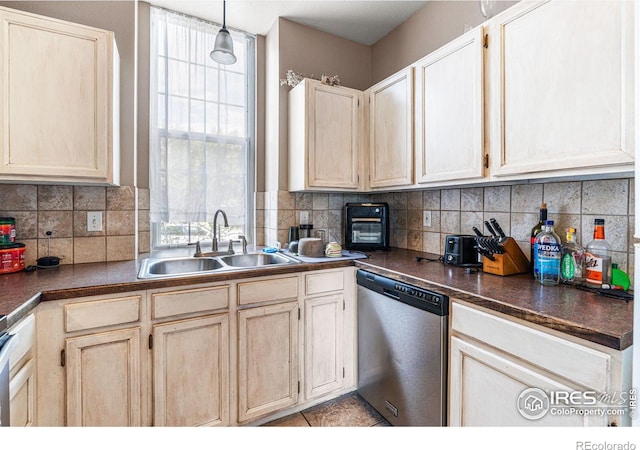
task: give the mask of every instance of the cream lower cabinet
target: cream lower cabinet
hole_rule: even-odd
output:
[[[23,182],[82,183],[109,185],[119,183],[119,61],[113,33],[98,29],[6,8],[0,8],[0,106],[0,181]]]
[[[238,422],[243,423],[297,405],[299,396],[299,335],[300,310],[298,302],[299,296],[299,277],[296,275],[268,277],[239,282],[237,286],[237,299],[240,309],[237,313],[237,356]]]
[[[66,380],[67,426],[138,426],[142,425],[141,407],[142,389],[140,345],[141,341],[141,327],[134,327],[125,329],[69,338],[65,341],[66,359]]]
[[[612,1],[569,2],[552,0],[548,1],[520,2],[489,21],[489,97],[491,175],[500,179],[520,179],[524,177],[632,171],[634,158],[633,135],[635,127],[632,94],[634,90],[633,57],[634,38],[633,9],[639,6],[634,2]]]
[[[144,317],[146,313],[146,291],[139,291],[116,295],[106,295],[67,300],[42,302],[36,307],[37,341],[37,422],[38,426],[133,426],[148,425],[147,415],[147,347]]]
[[[238,312],[238,422],[245,422],[296,405],[298,401],[299,386],[298,371],[298,333],[299,309],[297,301],[251,308]]]
[[[310,406],[354,389],[356,352],[355,315],[355,267],[348,267],[195,285],[55,301],[41,302],[36,309],[37,335],[35,352],[26,352],[21,364],[12,371],[13,400],[16,404],[16,423],[35,423],[41,426],[218,426],[253,424],[270,420],[288,411]],[[34,353],[38,354],[36,396],[32,379]],[[35,422],[30,402],[37,401]]]
[[[630,384],[629,373],[631,348],[621,352],[562,334],[548,332],[541,327],[533,326],[499,314],[478,309],[454,302],[451,311],[450,363],[449,382],[449,426],[587,426],[630,425],[628,414],[607,413],[611,410],[619,411],[620,394],[628,395]],[[589,411],[585,414],[573,413],[570,409]]]
[[[161,290],[149,293],[153,321],[151,346],[152,350],[153,408],[153,426],[221,426],[230,424],[230,406],[229,401],[230,375],[229,298],[229,285],[224,284],[212,286]]]
[[[368,100],[368,132],[369,164],[368,188],[373,190],[387,188],[405,187],[413,184],[413,135],[414,125],[413,102],[414,89],[413,82],[413,67],[409,67],[402,70],[371,87],[365,92],[365,96]]]
[[[66,372],[66,426],[138,426],[143,425],[143,353],[142,315],[144,302],[143,294],[74,302],[64,304],[64,326],[66,334],[61,362]]]
[[[154,326],[153,332],[154,426],[208,426],[229,424],[229,343],[228,314],[223,314],[167,323]]]
[[[357,191],[362,184],[359,175],[361,163],[362,92],[357,90],[338,86],[329,86],[313,79],[305,79],[289,92],[289,191],[329,190],[336,191]]]
[[[355,339],[354,314],[355,301],[354,292],[354,268],[307,273],[303,279],[305,296],[304,305],[304,362],[303,379],[305,400],[313,400],[324,396],[332,392],[351,387],[355,387],[354,376]]]
[[[36,425],[36,347],[35,318],[34,314],[29,314],[10,329],[9,333],[16,336],[17,344],[10,357],[10,427],[24,427]]]

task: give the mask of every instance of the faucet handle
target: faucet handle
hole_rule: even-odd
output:
[[[200,242],[199,240],[194,243],[188,243],[188,245],[195,245],[196,247],[193,257],[201,257],[202,255],[202,254]]]
[[[242,250],[243,254],[246,254],[247,252],[247,244],[248,244],[245,236],[243,235],[239,235],[238,238],[241,241],[242,245]]]

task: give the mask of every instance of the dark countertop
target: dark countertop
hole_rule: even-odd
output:
[[[140,265],[140,260],[134,261],[64,265],[50,269],[40,269],[33,272],[22,272],[0,275],[0,316],[6,315],[8,322],[7,327],[11,327],[41,301],[57,300],[150,289],[185,286],[189,285],[256,277],[352,266],[354,260],[340,260],[317,263],[306,263],[257,269],[253,268],[192,276],[149,279],[138,279],[137,276]]]
[[[391,252],[373,252],[370,259],[355,260],[357,267],[421,286],[493,310],[619,350],[623,350],[632,344],[633,324],[633,303],[601,296],[567,286],[542,286],[529,275],[518,275],[506,277],[480,273],[467,274],[464,269],[436,262],[416,261],[417,256],[436,258],[439,256],[394,248]],[[299,264],[261,269],[250,269],[196,276],[141,280],[137,278],[139,261],[63,265],[58,268],[0,275],[0,316],[7,315],[9,328],[39,303],[37,302],[168,287],[176,287],[204,283],[351,266],[354,260],[339,260],[328,262]]]
[[[633,333],[633,302],[606,297],[565,285],[551,286],[541,286],[530,274],[514,275],[505,277],[482,273],[466,273],[464,269],[439,262],[416,261],[417,256],[437,259],[439,255],[431,255],[403,249],[394,249],[390,252],[373,252],[370,259],[355,261],[357,267],[442,293],[461,300],[559,331],[618,350],[623,350],[632,345]]]

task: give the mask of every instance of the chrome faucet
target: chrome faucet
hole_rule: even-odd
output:
[[[212,251],[218,251],[218,232],[217,223],[218,213],[222,213],[222,214],[224,221],[224,227],[229,227],[226,213],[222,210],[221,211],[220,209],[215,212],[214,216],[213,227],[213,232]]]

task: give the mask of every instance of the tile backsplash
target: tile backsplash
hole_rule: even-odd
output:
[[[61,258],[61,264],[67,264],[127,260],[136,259],[136,232],[140,233],[139,251],[148,251],[149,244],[148,205],[148,190],[138,190],[132,186],[112,187],[27,185],[0,185],[0,216],[10,216],[16,218],[16,241],[26,244],[25,261],[27,265],[34,264],[37,258],[50,254]],[[102,213],[102,231],[87,231],[87,214],[90,211]],[[50,243],[47,238],[46,231],[51,231]],[[136,208],[136,194],[138,198],[138,208]]]
[[[443,255],[445,236],[452,234],[473,234],[473,225],[488,234],[483,225],[483,221],[495,217],[506,233],[514,238],[528,257],[530,229],[538,222],[540,204],[546,202],[548,210],[548,218],[555,221],[556,233],[564,240],[566,227],[576,228],[579,243],[585,245],[591,240],[593,232],[593,218],[605,218],[606,239],[612,246],[614,263],[632,276],[633,272],[634,187],[634,178],[610,179],[522,184],[497,186],[430,189],[403,192],[359,194],[291,193],[285,191],[258,193],[257,209],[256,240],[258,244],[272,245],[277,241],[286,244],[289,225],[299,225],[299,211],[307,211],[315,229],[326,229],[329,239],[344,243],[343,207],[346,203],[361,201],[382,201],[390,204],[392,246]],[[431,226],[423,227],[423,211],[431,211]]]

